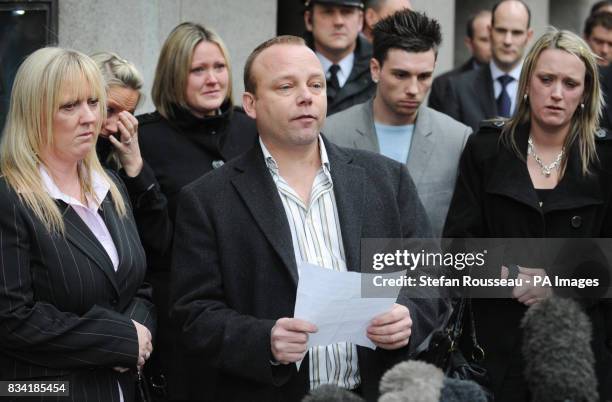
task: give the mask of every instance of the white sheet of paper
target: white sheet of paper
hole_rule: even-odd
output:
[[[309,334],[308,347],[323,346],[340,342],[348,342],[374,349],[375,345],[366,337],[366,330],[371,320],[376,316],[390,310],[397,298],[361,298],[361,286],[362,274],[355,272],[342,272],[303,262],[298,264],[299,279],[294,313],[294,317],[313,323],[318,327],[318,333]]]

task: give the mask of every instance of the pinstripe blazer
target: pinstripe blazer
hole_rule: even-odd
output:
[[[133,399],[133,373],[118,374],[112,367],[135,367],[138,356],[138,337],[131,318],[154,331],[155,315],[149,287],[143,283],[146,268],[145,257],[130,209],[123,219],[115,211],[109,194],[103,201],[99,210],[113,239],[119,255],[119,265],[116,272],[105,250],[75,211],[62,201],[57,201],[64,217],[65,235],[52,235],[22,202],[4,178],[0,178],[0,301],[0,379],[34,379],[51,380],[58,379],[70,381],[70,398],[60,400],[83,401],[119,401],[118,380],[121,384],[125,402]],[[129,209],[129,202],[121,182],[113,176],[122,193]],[[17,398],[20,402],[29,399]],[[35,401],[47,400],[39,397]]]

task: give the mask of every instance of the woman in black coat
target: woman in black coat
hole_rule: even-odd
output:
[[[552,29],[535,43],[524,62],[518,89],[517,111],[511,119],[483,123],[479,132],[469,139],[461,159],[459,176],[445,226],[444,236],[481,238],[612,237],[612,158],[610,137],[597,129],[601,100],[596,62],[587,45],[573,33]],[[551,296],[550,288],[519,287],[512,289],[512,297],[505,299],[472,299],[477,336],[485,352],[484,366],[488,371],[496,401],[529,401],[529,393],[523,373],[524,363],[521,356],[521,338],[520,321],[528,306]],[[592,346],[595,355],[601,400],[612,395],[611,310],[608,300],[592,301],[580,300],[595,328]],[[523,279],[545,274],[541,268],[519,266],[517,273],[501,268],[501,276],[516,275]]]
[[[169,400],[206,399],[211,393],[206,390],[215,383],[204,371],[206,362],[183,353],[178,341],[178,335],[168,319],[168,291],[174,221],[178,195],[182,187],[251,148],[256,142],[257,135],[254,122],[232,104],[231,70],[227,51],[222,40],[213,32],[195,23],[182,23],[171,32],[161,49],[152,90],[152,98],[157,110],[153,113],[139,116],[139,142],[141,155],[154,174],[156,181],[147,187],[161,191],[146,191],[134,198],[137,222],[147,257],[150,281],[153,285],[156,304],[159,309],[159,331],[153,358],[161,363],[168,386]]]

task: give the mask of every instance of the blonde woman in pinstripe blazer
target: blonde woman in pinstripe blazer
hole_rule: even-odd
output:
[[[132,401],[134,397],[134,374],[150,356],[155,316],[149,288],[143,284],[146,267],[145,258],[124,188],[119,180],[102,169],[95,154],[95,141],[105,114],[105,91],[100,74],[94,62],[82,53],[56,48],[45,48],[35,52],[24,61],[15,79],[7,122],[0,147],[0,380],[70,381],[70,397],[61,401]],[[57,400],[56,397],[31,397],[35,401]],[[18,397],[18,402],[31,399]]]

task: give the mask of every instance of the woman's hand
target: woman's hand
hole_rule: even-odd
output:
[[[118,115],[117,127],[119,131],[121,140],[120,141],[112,135],[108,137],[115,148],[120,161],[126,173],[130,177],[136,177],[141,171],[143,166],[143,162],[140,151],[138,141],[138,120],[132,114],[127,111],[121,111]]]
[[[527,306],[537,303],[551,296],[552,296],[552,290],[550,286],[542,284],[543,282],[543,278],[547,276],[546,271],[540,268],[528,268],[518,266],[518,274],[517,279],[519,279],[523,282],[521,286],[515,286],[512,291],[512,297],[516,299]],[[504,266],[502,266],[502,278],[507,279],[509,274],[508,269]],[[535,278],[539,277],[537,285]]]
[[[148,360],[153,349],[152,344],[152,337],[150,331],[143,325],[133,320],[132,321],[136,327],[138,338],[139,350],[139,354],[137,366],[141,369],[144,365],[146,360]]]

